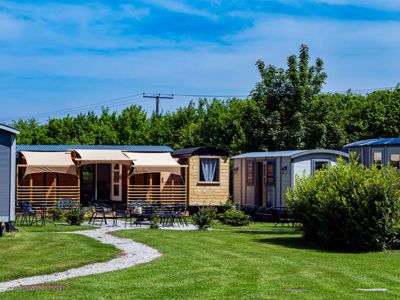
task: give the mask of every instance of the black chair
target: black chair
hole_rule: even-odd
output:
[[[160,208],[159,213],[158,211],[157,215],[160,219],[160,225],[164,227],[172,225],[172,227],[174,222],[175,216],[175,214],[172,206],[168,205],[161,205]]]
[[[274,214],[274,210],[272,207],[266,208],[267,207],[262,207],[256,210],[255,215],[257,221],[263,221],[261,222],[268,221],[272,221]]]
[[[118,225],[118,219],[125,219],[125,227],[127,226],[128,218],[130,222],[130,225],[132,225],[132,221],[133,215],[132,215],[130,210],[123,204],[116,204],[113,209],[113,217],[112,215],[113,221],[113,227],[119,226]]]
[[[272,218],[275,223],[274,226],[277,226],[279,223],[282,227],[283,226],[286,224],[294,226],[295,221],[292,212],[286,207],[275,207],[273,210],[273,216]]]
[[[103,220],[107,226],[107,215],[109,212],[103,205],[95,204],[94,203],[94,208],[91,216],[89,222],[89,224],[92,223],[92,225],[96,225],[96,220],[101,220],[100,225],[100,227],[103,223]]]
[[[154,218],[157,205],[152,205],[148,203],[146,203],[135,208],[134,216],[136,217],[135,226],[140,225],[140,227],[145,220],[150,221]]]
[[[175,213],[174,219],[176,219],[179,227],[180,224],[181,225],[189,226],[185,213],[186,211],[186,207],[187,206],[178,204],[178,205],[175,206],[174,215]]]
[[[33,211],[32,204],[29,202],[21,202],[22,212],[21,222],[20,225],[25,225],[29,226],[33,224],[35,221],[36,225],[38,223],[37,214],[37,213],[34,209]]]

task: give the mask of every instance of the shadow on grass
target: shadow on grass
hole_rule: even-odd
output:
[[[292,228],[290,229],[268,229],[262,230],[252,229],[246,230],[240,229],[236,230],[232,230],[233,232],[243,234],[263,234],[282,235],[290,235],[303,233],[301,229],[296,229]]]
[[[256,242],[266,244],[281,246],[288,248],[304,250],[311,250],[320,252],[331,253],[356,254],[363,253],[362,251],[356,251],[343,249],[333,248],[315,241],[308,240],[302,237],[272,237],[270,238],[253,239]]]

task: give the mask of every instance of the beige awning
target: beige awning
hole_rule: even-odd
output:
[[[26,161],[26,167],[25,176],[30,174],[47,172],[45,173],[59,173],[75,175],[76,177],[77,173],[76,166],[72,160],[70,152],[41,152],[21,151],[21,153],[24,157]]]
[[[128,152],[124,152],[126,156],[132,160],[134,169],[133,172],[135,174],[141,173],[162,172],[168,172],[174,174],[181,175],[181,170],[182,166],[175,161],[172,157],[169,152],[155,153]]]
[[[129,165],[129,167],[132,163],[131,159],[126,156],[122,151],[118,150],[75,150],[79,157],[79,158],[74,159],[82,165],[85,164],[90,164],[109,163]]]

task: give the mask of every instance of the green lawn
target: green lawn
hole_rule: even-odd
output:
[[[349,253],[330,251],[319,248],[314,244],[304,241],[299,234],[266,225],[255,224],[250,226],[250,230],[239,229],[226,231],[222,230],[198,231],[172,231],[140,229],[115,233],[119,236],[130,238],[157,248],[163,253],[162,257],[150,263],[134,267],[126,270],[65,281],[68,287],[64,290],[30,291],[17,290],[1,295],[1,299],[21,299],[25,298],[44,299],[395,299],[400,297],[400,251],[376,253]],[[367,292],[355,291],[356,288],[389,288],[388,292]],[[305,292],[290,292],[289,289],[305,289]]]
[[[43,231],[42,233],[36,232],[23,232],[8,234],[0,238],[0,259],[1,263],[0,274],[0,281],[4,281],[24,277],[41,274],[47,274],[68,269],[95,262],[106,261],[118,255],[119,251],[114,247],[110,245],[106,245],[87,237],[73,234],[65,234],[44,232],[47,227],[40,227]],[[30,229],[28,226],[25,230]]]
[[[87,225],[73,226],[61,223],[62,224],[57,224],[56,226],[52,224],[47,224],[44,226],[34,226],[36,225],[30,226],[26,226],[16,225],[17,229],[21,232],[68,232],[72,231],[85,230],[96,229],[96,227]]]

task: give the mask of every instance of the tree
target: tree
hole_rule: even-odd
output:
[[[309,48],[305,45],[301,45],[299,57],[293,55],[288,58],[287,63],[287,69],[279,68],[272,65],[265,66],[265,64],[262,60],[258,60],[256,64],[261,76],[261,81],[257,83],[251,94],[260,109],[257,117],[261,124],[262,138],[256,147],[260,149],[276,150],[287,149],[299,149],[305,147],[305,122],[310,101],[319,94],[325,81],[327,76],[323,69],[323,61],[318,58],[313,66],[309,67]]]

